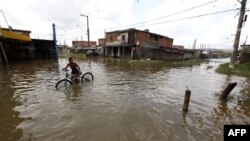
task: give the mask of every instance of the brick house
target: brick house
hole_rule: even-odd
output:
[[[105,38],[102,38],[98,39],[98,46],[102,46],[100,47],[105,46]]]
[[[75,52],[80,52],[78,51],[83,50],[85,53],[88,49],[88,41],[72,41],[72,45],[75,50]],[[96,41],[91,41],[89,42],[90,46],[91,47],[96,47]]]
[[[110,32],[106,32],[105,40],[104,55],[105,56],[123,57],[128,58],[150,58],[150,54],[149,56],[151,50],[156,50],[162,48],[172,48],[173,43],[173,39],[166,36],[161,35],[153,33],[150,33],[149,30],[138,30],[133,28],[131,29],[123,30],[119,30]]]

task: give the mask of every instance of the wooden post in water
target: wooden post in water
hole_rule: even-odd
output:
[[[221,99],[226,99],[227,97],[237,84],[236,82],[234,83],[229,83],[225,89],[223,91],[220,96]]]
[[[183,107],[183,111],[186,111],[187,113],[189,105],[189,104],[191,93],[191,91],[187,89],[185,92],[185,95]]]

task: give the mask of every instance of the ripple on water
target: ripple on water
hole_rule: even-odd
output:
[[[222,140],[223,126],[226,123],[233,124],[244,123],[242,124],[250,123],[249,118],[250,114],[249,109],[249,89],[245,88],[249,84],[244,78],[238,77],[230,77],[215,73],[214,69],[218,66],[218,62],[214,62],[198,66],[186,67],[170,67],[165,61],[159,65],[151,65],[133,66],[126,61],[99,59],[101,60],[77,60],[80,66],[84,67],[84,71],[90,71],[94,74],[95,80],[93,83],[86,83],[82,85],[74,85],[66,90],[55,90],[55,84],[59,79],[64,78],[64,73],[59,69],[67,63],[67,59],[59,59],[59,67],[50,62],[42,63],[35,67],[31,67],[36,64],[23,65],[12,71],[9,77],[10,81],[0,82],[0,85],[9,85],[11,90],[10,93],[13,94],[12,100],[19,102],[10,108],[19,113],[18,118],[25,118],[25,120],[19,122],[17,128],[22,129],[22,140],[129,140]],[[219,97],[220,90],[231,81],[237,81],[238,85],[230,95],[228,102],[220,102]],[[182,108],[186,85],[192,91],[190,104],[188,113],[183,113]],[[214,67],[208,70],[208,66]]]

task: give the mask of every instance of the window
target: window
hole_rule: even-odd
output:
[[[122,41],[125,41],[125,35],[122,35]]]

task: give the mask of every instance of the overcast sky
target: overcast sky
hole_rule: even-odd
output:
[[[72,40],[87,40],[87,22],[86,18],[79,15],[84,14],[89,16],[90,34],[90,40],[96,41],[100,38],[104,38],[104,32],[107,31],[119,30],[131,28],[136,28],[142,30],[147,29],[151,32],[167,36],[174,39],[174,44],[183,45],[187,48],[191,48],[196,38],[197,40],[197,48],[200,48],[201,44],[203,44],[211,48],[221,48],[228,49],[232,48],[238,20],[239,10],[233,10],[234,9],[240,8],[240,3],[235,0],[0,0],[0,10],[3,10],[10,26],[15,29],[22,29],[32,31],[31,38],[52,39],[52,23],[56,23],[56,30],[59,45],[65,43],[71,45]],[[247,21],[242,30],[241,43],[245,42],[246,37],[250,32],[250,21]],[[8,27],[1,13],[0,14],[0,23],[1,27]],[[207,16],[197,17],[195,16],[218,12],[232,10],[234,11],[219,13]],[[248,0],[247,6],[248,10],[250,7],[250,3]],[[168,15],[179,12],[180,14]],[[250,43],[250,36],[247,42]],[[195,17],[197,18],[187,18],[189,17]]]

